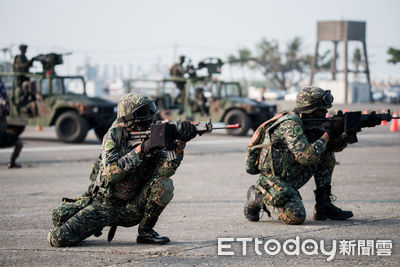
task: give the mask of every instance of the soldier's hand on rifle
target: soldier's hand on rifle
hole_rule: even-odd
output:
[[[335,131],[333,123],[331,121],[327,121],[323,123],[322,122],[321,126],[325,131],[326,132],[327,132],[330,138],[333,138],[334,131]]]
[[[182,142],[187,142],[194,138],[196,135],[197,134],[196,127],[188,121],[185,121],[181,123],[181,126],[179,130],[179,140],[184,141]]]
[[[145,153],[151,153],[159,149],[164,148],[161,146],[154,146],[154,144],[152,144],[151,139],[152,138],[145,140],[141,143],[141,151]]]

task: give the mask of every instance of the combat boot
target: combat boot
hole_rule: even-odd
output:
[[[8,164],[8,168],[11,168],[9,169],[14,168],[21,168],[21,165],[20,165],[16,163],[14,162],[16,161],[10,161]]]
[[[158,217],[150,217],[143,223],[139,226],[138,231],[139,235],[137,237],[137,243],[142,244],[159,244],[157,245],[165,244],[170,242],[169,238],[165,236],[161,236],[155,231],[153,229],[158,219]]]
[[[352,211],[345,211],[337,207],[332,204],[331,195],[331,186],[330,185],[318,188],[314,191],[315,195],[316,203],[313,216],[314,220],[324,220],[328,219],[335,220],[345,220],[353,217]]]
[[[11,156],[10,161],[8,164],[8,168],[19,168],[22,166],[16,163],[16,159],[17,159],[22,149],[23,145],[22,141],[18,140],[15,142],[15,146],[13,152]]]
[[[246,218],[250,221],[259,221],[260,217],[260,212],[263,207],[262,197],[261,193],[257,192],[257,191],[254,185],[253,185],[248,189],[247,196],[247,202],[245,205],[244,210],[244,214]]]

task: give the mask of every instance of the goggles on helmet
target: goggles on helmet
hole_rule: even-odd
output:
[[[132,121],[136,122],[148,120],[151,120],[156,114],[158,110],[157,104],[155,101],[151,101],[143,104],[135,108],[132,112],[132,113],[125,116],[123,116],[117,119],[117,122],[125,122]]]
[[[322,105],[325,106],[331,106],[331,105],[333,102],[333,97],[330,90],[325,90],[324,95],[322,96],[320,100]]]
[[[311,104],[310,105],[294,109],[296,110],[294,111],[301,112],[313,109],[319,107],[323,107],[330,108],[332,105],[334,99],[332,95],[330,90],[325,90],[324,93],[321,98]]]

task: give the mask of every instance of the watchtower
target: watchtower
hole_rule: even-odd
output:
[[[315,73],[320,72],[331,72],[332,76],[332,80],[336,80],[336,74],[342,72],[344,73],[345,103],[348,103],[348,74],[349,72],[366,74],[369,91],[369,95],[371,95],[371,86],[369,68],[365,38],[366,26],[366,22],[352,21],[319,21],[317,24],[317,41],[311,69],[310,85],[312,84]],[[362,47],[364,58],[364,70],[360,71],[356,70],[349,70],[348,65],[348,41],[359,41],[362,43]],[[333,42],[333,55],[329,69],[322,69],[317,66],[318,51],[319,45],[321,41],[329,41]],[[338,70],[336,66],[337,60],[337,46],[340,41],[343,41],[344,51],[344,67],[342,70]]]

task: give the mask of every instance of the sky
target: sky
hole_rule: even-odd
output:
[[[87,60],[94,64],[131,64],[135,67],[148,66],[157,62],[168,65],[180,54],[185,54],[196,62],[203,58],[213,56],[225,58],[242,47],[254,48],[256,43],[262,38],[278,40],[282,47],[295,36],[300,36],[304,44],[303,48],[305,53],[313,53],[316,39],[317,20],[354,20],[367,22],[367,46],[370,63],[371,76],[377,78],[400,77],[400,65],[391,65],[386,62],[388,58],[386,52],[389,46],[400,49],[400,17],[397,13],[400,9],[400,0],[382,0],[378,1],[364,0],[274,0],[204,0],[200,1],[184,0],[148,0],[144,1],[132,0],[67,0],[0,0],[0,48],[11,46],[15,55],[19,43],[28,43],[28,58],[40,53],[59,52],[74,52],[66,60],[66,65],[58,69],[73,75],[75,67]],[[4,59],[5,54],[0,54],[0,59]]]

